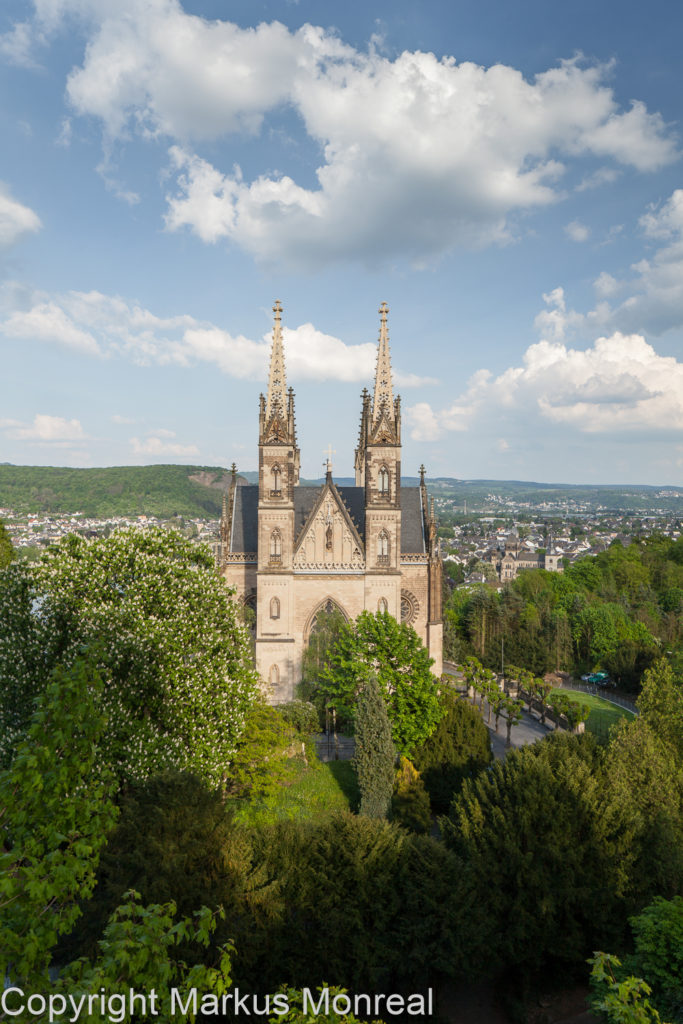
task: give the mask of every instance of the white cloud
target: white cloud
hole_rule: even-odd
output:
[[[590,235],[590,228],[578,221],[573,221],[566,225],[564,230],[570,239],[579,243],[587,241]]]
[[[166,430],[160,430],[142,440],[136,437],[130,439],[133,455],[154,456],[193,457],[200,455],[199,448],[195,445],[186,445],[175,443],[168,439],[175,437],[174,432]]]
[[[88,38],[83,63],[70,74],[66,90],[74,112],[99,118],[108,142],[134,134],[168,139],[177,183],[168,198],[167,226],[173,231],[186,226],[208,243],[227,238],[262,260],[312,265],[359,256],[370,262],[402,256],[417,261],[433,258],[457,244],[478,245],[505,241],[514,233],[509,220],[515,213],[558,201],[565,162],[584,156],[600,157],[646,172],[674,160],[677,148],[667,125],[639,102],[622,111],[606,81],[610,68],[570,59],[528,81],[514,68],[498,64],[489,68],[428,53],[406,51],[391,59],[372,44],[366,53],[353,49],[331,32],[307,24],[293,33],[277,21],[245,29],[227,21],[209,20],[186,13],[176,0],[35,0],[39,28],[44,34],[68,17],[79,18]],[[314,188],[286,173],[264,172],[246,181],[239,170],[214,167],[196,151],[194,143],[236,133],[259,133],[266,113],[275,119],[285,106],[297,114],[309,141],[323,154]],[[608,167],[594,173],[605,181],[616,171]]]
[[[578,327],[584,322],[584,316],[572,310],[567,310],[563,287],[557,287],[549,293],[543,293],[543,299],[548,308],[540,312],[535,319],[534,323],[539,332],[558,340],[564,338],[568,330]]]
[[[16,22],[10,31],[0,35],[0,53],[9,63],[28,68],[34,68],[38,66],[34,54],[36,39],[32,25],[28,22]]]
[[[255,341],[186,315],[163,318],[118,297],[107,296],[99,292],[71,292],[55,297],[39,293],[31,296],[9,288],[6,300],[24,306],[13,311],[0,325],[0,332],[10,338],[59,344],[94,356],[127,358],[139,365],[170,364],[188,366],[204,363],[215,365],[227,375],[240,379],[266,380],[271,346],[270,333]],[[376,346],[372,343],[349,345],[340,339],[322,332],[309,322],[295,328],[283,327],[288,378],[293,382],[302,379],[370,382],[375,372]],[[397,370],[393,376],[398,387],[412,387],[434,382],[432,378]]]
[[[68,420],[64,418],[43,414],[36,414],[32,424],[25,424],[15,420],[0,420],[0,427],[6,429],[7,435],[11,439],[46,443],[72,441],[80,441],[88,439],[79,420],[75,419]]]
[[[25,234],[37,232],[42,226],[38,215],[28,207],[13,199],[7,186],[0,182],[0,248],[5,248],[11,246]]]
[[[132,425],[135,421],[133,418],[124,416],[119,414],[115,414],[110,417],[112,423],[119,425]]]
[[[576,187],[576,191],[580,192],[610,184],[617,180],[621,172],[614,168],[602,167],[584,177]]]
[[[661,356],[639,335],[616,334],[599,338],[586,350],[570,349],[560,342],[542,341],[528,347],[521,366],[511,367],[495,378],[488,370],[480,370],[471,380],[467,391],[449,408],[436,412],[425,402],[408,410],[409,420],[413,425],[412,437],[417,440],[435,440],[450,430],[475,429],[496,410],[496,421],[505,418],[529,428],[537,420],[568,425],[583,433],[615,433],[628,435],[683,431],[683,364],[672,357]]]

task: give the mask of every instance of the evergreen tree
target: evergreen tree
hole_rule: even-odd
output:
[[[409,759],[400,757],[400,766],[397,772],[391,804],[391,817],[394,822],[403,826],[414,832],[423,834],[428,832],[432,822],[430,810],[430,802],[428,794],[420,774]]]
[[[371,675],[364,684],[356,703],[356,748],[353,764],[357,774],[360,793],[360,813],[370,817],[385,818],[389,812],[394,782],[394,767],[396,754],[391,735],[391,729],[384,700],[375,676]]]
[[[461,787],[464,780],[473,777],[492,761],[490,736],[480,713],[463,699],[448,691],[441,695],[442,718],[433,733],[414,753],[414,762],[422,777],[435,813],[443,814],[447,812],[454,795]]]

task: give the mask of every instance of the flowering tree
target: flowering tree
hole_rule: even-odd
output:
[[[8,723],[11,744],[21,735],[22,721],[27,724],[42,684],[53,665],[71,665],[85,650],[103,680],[102,710],[110,724],[100,741],[103,756],[121,780],[140,779],[169,768],[194,772],[215,785],[222,781],[259,683],[251,665],[248,634],[238,622],[229,592],[215,571],[210,552],[185,540],[177,532],[161,530],[121,531],[107,539],[88,541],[72,535],[46,553],[35,568],[9,567],[0,576],[0,597],[0,609],[9,596],[15,598],[12,613],[0,611],[0,727]],[[6,763],[12,749],[2,751]]]

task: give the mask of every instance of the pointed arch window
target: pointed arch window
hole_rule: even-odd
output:
[[[270,619],[280,619],[280,601],[278,597],[272,597],[270,604]]]
[[[271,488],[270,497],[281,497],[282,491],[281,487],[282,473],[280,466],[276,463],[271,470]]]
[[[269,674],[269,682],[272,687],[280,683],[280,671],[278,665],[274,664],[270,667]]]
[[[282,557],[282,539],[279,529],[276,529],[272,531],[270,539],[270,563],[281,563]]]
[[[388,613],[388,602],[386,598],[383,597],[378,600],[378,613],[383,614]]]
[[[388,497],[390,488],[389,483],[389,472],[386,466],[383,465],[379,470],[378,481],[378,489],[380,494]]]
[[[390,545],[389,535],[386,530],[381,530],[378,536],[378,549],[377,547],[378,561],[378,565],[389,565]]]

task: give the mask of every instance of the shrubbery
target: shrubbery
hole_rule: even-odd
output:
[[[428,793],[432,808],[435,813],[443,814],[448,811],[454,794],[459,791],[465,779],[474,777],[477,773],[490,764],[492,757],[489,733],[480,713],[463,699],[447,690],[440,697],[442,716],[435,730],[414,753],[413,761],[421,776]]]

